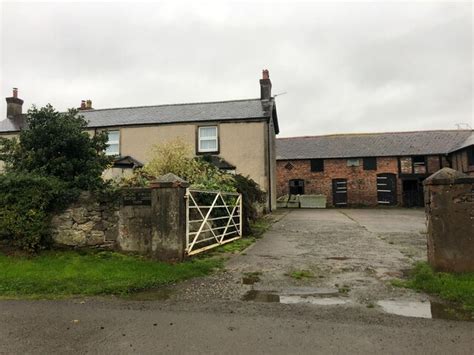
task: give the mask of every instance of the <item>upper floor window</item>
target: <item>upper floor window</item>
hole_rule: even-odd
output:
[[[412,156],[413,172],[415,174],[425,174],[426,172],[426,164],[425,157],[423,156],[414,156],[413,158]]]
[[[324,170],[324,160],[322,159],[311,159],[311,172],[323,172]]]
[[[120,153],[120,132],[121,131],[118,130],[114,131],[108,131],[108,139],[107,143],[108,145],[106,149],[106,155],[119,155]]]
[[[360,165],[359,159],[347,159],[347,166],[350,167],[356,167]]]
[[[468,148],[467,151],[468,166],[474,166],[474,146],[472,146]]]
[[[216,152],[219,150],[218,143],[218,126],[206,126],[204,127],[198,127],[198,152]]]
[[[363,158],[363,169],[366,170],[377,170],[377,162],[376,157],[365,157],[367,158]]]

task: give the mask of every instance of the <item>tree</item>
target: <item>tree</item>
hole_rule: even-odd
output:
[[[71,187],[85,190],[98,188],[103,185],[102,173],[111,161],[105,154],[107,143],[107,133],[103,132],[91,136],[86,132],[87,122],[75,109],[71,109],[64,113],[57,112],[51,105],[38,109],[33,106],[27,113],[27,128],[21,131],[18,139],[9,140],[4,138],[0,139],[0,159],[6,163],[6,172],[25,172],[37,174],[43,176],[53,176],[66,183]]]
[[[106,186],[101,175],[111,160],[105,155],[107,132],[90,135],[86,132],[87,122],[74,108],[65,113],[58,112],[51,105],[38,109],[34,107],[27,112],[27,128],[20,132],[18,139],[0,138],[0,159],[5,162],[6,174],[0,174],[0,239],[8,239],[12,245],[28,251],[38,251],[51,244],[50,222],[52,214],[64,208],[78,196],[80,190],[100,190]]]

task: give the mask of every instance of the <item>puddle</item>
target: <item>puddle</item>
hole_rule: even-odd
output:
[[[326,305],[338,305],[350,303],[351,301],[333,297],[320,297],[312,295],[292,295],[284,294],[280,295],[274,291],[269,291],[251,290],[243,296],[242,300],[246,301],[265,302],[275,302],[285,304],[303,304]]]
[[[140,301],[147,301],[166,300],[170,299],[174,292],[174,291],[168,288],[155,288],[157,289],[152,289],[140,291],[128,295],[124,297],[129,300]]]
[[[385,312],[406,317],[413,317],[435,319],[463,320],[468,321],[474,321],[473,312],[468,311],[452,305],[435,302],[403,301],[398,301],[385,300],[376,302]]]

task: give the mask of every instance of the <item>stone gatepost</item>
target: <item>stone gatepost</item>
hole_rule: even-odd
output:
[[[427,236],[428,260],[432,267],[439,271],[460,272],[474,272],[474,178],[449,168],[444,168],[429,177],[424,182],[425,204],[427,220]]]
[[[152,256],[157,259],[165,261],[179,261],[183,260],[185,255],[186,227],[186,203],[185,198],[186,190],[189,185],[187,182],[172,173],[161,176],[150,184],[151,192],[152,223]]]

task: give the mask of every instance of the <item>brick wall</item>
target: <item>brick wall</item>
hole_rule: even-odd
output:
[[[396,157],[385,157],[381,158],[377,158],[377,170],[364,170],[362,158],[358,167],[347,167],[347,159],[324,159],[324,172],[311,172],[310,164],[310,160],[303,160],[281,161],[277,161],[277,190],[278,196],[286,195],[289,191],[288,182],[292,179],[301,179],[305,180],[305,194],[323,194],[327,196],[328,205],[332,206],[332,179],[341,178],[347,179],[348,204],[353,206],[362,205],[373,206],[377,205],[377,174],[386,173],[398,174],[398,161]],[[397,193],[398,201],[401,202],[401,181],[397,178]],[[289,161],[294,168],[288,170],[285,166]]]

